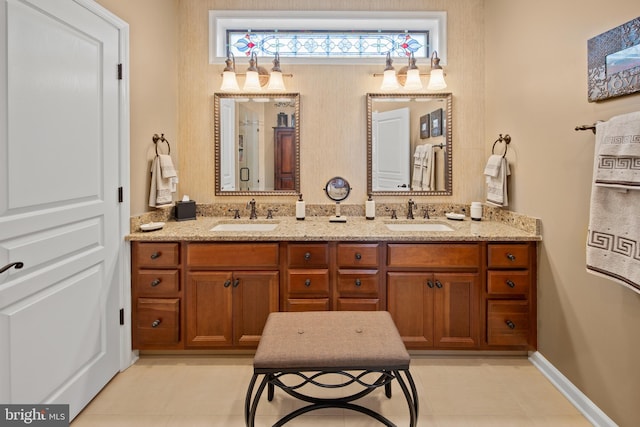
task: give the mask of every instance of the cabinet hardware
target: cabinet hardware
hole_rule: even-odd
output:
[[[360,253],[356,253],[355,255],[355,259],[357,260],[361,260],[362,259],[362,255]]]
[[[153,321],[151,325],[153,327],[151,328],[156,328],[161,324],[161,320],[159,319],[157,319]]]
[[[236,278],[233,284],[233,287],[236,288],[239,286],[240,280],[237,278]]]
[[[311,253],[307,252],[306,252],[304,256],[304,260],[307,261],[309,261],[311,258]]]
[[[151,287],[155,287],[159,285],[161,282],[162,281],[158,278],[157,278],[153,280],[150,285]]]
[[[433,282],[431,280],[427,280],[427,285],[429,288],[433,288],[434,286]]]
[[[356,279],[355,281],[355,285],[356,287],[360,287],[361,285],[362,284],[360,279]]]
[[[511,288],[515,288],[515,283],[511,280],[507,279],[506,281],[506,285],[510,287]]]
[[[512,254],[511,253],[507,253],[506,256],[510,261],[515,261],[516,257]]]
[[[150,255],[150,257],[153,261],[154,260],[160,257],[161,256],[161,252],[155,252]]]
[[[437,288],[441,289],[443,287],[442,283],[438,280],[436,280],[435,284]]]
[[[304,283],[305,286],[308,287],[311,285],[311,281],[310,279],[306,279]]]
[[[0,274],[3,273],[13,267],[15,267],[15,269],[20,269],[24,267],[24,263],[22,262],[14,262],[6,265],[0,269]]]
[[[507,326],[511,329],[515,329],[516,326],[515,323],[510,320],[506,320],[505,322]]]
[[[231,286],[232,281],[230,280],[232,279],[227,279],[229,280],[226,280],[223,286],[226,288],[229,288],[227,287]]]

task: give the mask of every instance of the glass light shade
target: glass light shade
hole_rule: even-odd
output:
[[[400,86],[396,77],[395,70],[391,69],[392,70],[385,70],[383,80],[381,85],[380,90],[385,91],[397,90]]]
[[[243,88],[244,91],[252,92],[256,92],[261,91],[261,87],[259,79],[259,75],[257,71],[246,71],[246,77],[245,82]]]
[[[228,91],[232,92],[240,90],[236,77],[235,72],[231,71],[223,71],[223,78],[222,83],[220,89],[222,91]]]
[[[283,79],[282,73],[278,71],[272,71],[270,74],[269,82],[268,86],[268,90],[273,91],[284,91],[286,90]]]
[[[427,88],[429,90],[438,90],[443,89],[447,87],[443,74],[443,69],[432,69],[430,73],[430,79]]]
[[[412,91],[420,90],[423,88],[422,83],[420,77],[419,69],[409,69],[407,72],[406,81],[404,86],[405,90]]]

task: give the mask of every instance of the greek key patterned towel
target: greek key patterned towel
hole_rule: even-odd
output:
[[[640,111],[611,118],[608,122],[596,124],[596,144],[586,256],[586,267],[588,272],[608,278],[639,293],[640,293]]]

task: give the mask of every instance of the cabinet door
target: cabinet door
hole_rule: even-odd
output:
[[[433,326],[434,292],[429,286],[429,282],[433,287],[432,275],[428,273],[388,272],[387,277],[388,309],[407,348],[427,348],[433,346]]]
[[[477,347],[479,342],[479,285],[478,274],[472,273],[434,273],[433,278],[434,287],[432,290],[434,294],[434,347],[457,348],[466,348]]]
[[[233,319],[232,310],[233,277],[231,272],[192,272],[187,274],[186,300],[187,298],[186,345],[198,347],[229,346],[233,345]]]
[[[233,327],[234,343],[239,346],[257,348],[268,315],[272,312],[278,311],[279,299],[279,271],[260,271],[258,272],[234,272],[233,295]]]

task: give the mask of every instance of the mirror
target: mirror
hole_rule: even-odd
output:
[[[300,193],[300,106],[298,93],[268,94],[244,94],[216,93],[214,97],[214,129],[216,180],[215,195],[294,195]]]
[[[436,94],[367,94],[367,162],[368,193],[380,195],[452,195],[452,93],[438,93]]]

